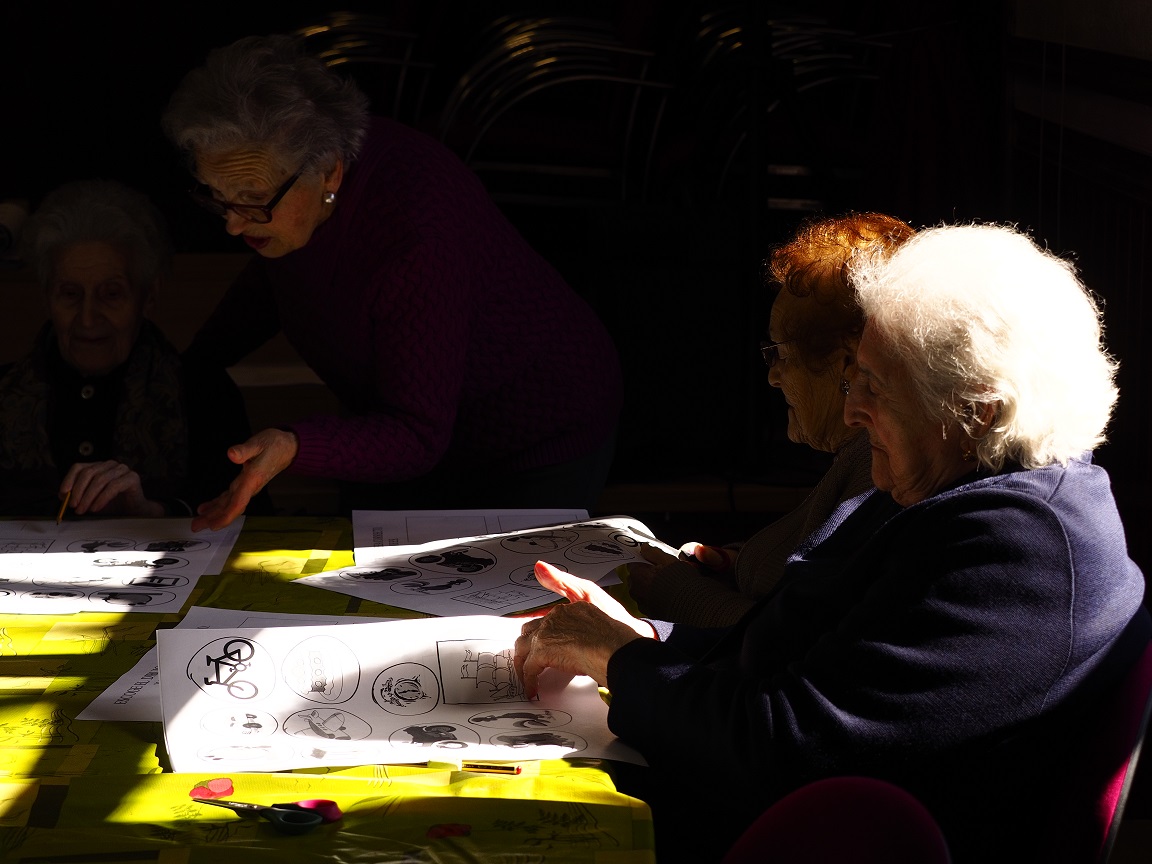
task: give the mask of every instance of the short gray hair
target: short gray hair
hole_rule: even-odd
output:
[[[72,246],[86,242],[103,242],[121,250],[126,257],[129,278],[136,288],[147,288],[171,270],[172,248],[165,219],[145,194],[114,180],[92,179],[65,183],[48,193],[25,224],[21,236],[21,256],[32,268],[39,283],[45,288],[50,286],[60,254]]]
[[[209,53],[203,65],[187,73],[170,100],[161,120],[165,134],[192,163],[198,154],[217,154],[249,147],[267,152],[286,171],[324,172],[331,169],[339,158],[349,168],[360,151],[369,123],[368,100],[351,79],[345,79],[317,59],[306,54],[298,38],[284,34],[249,36]]]
[[[860,257],[851,274],[867,322],[882,334],[909,372],[925,412],[942,422],[956,421],[979,441],[976,453],[982,463],[997,471],[1010,459],[1028,469],[1067,460],[1100,445],[1119,393],[1114,381],[1118,366],[1104,345],[1100,305],[1079,279],[1073,264],[1039,247],[1030,237],[1011,226],[973,224],[928,228],[915,235],[885,260]],[[990,431],[983,436],[972,421],[973,413],[990,404],[997,406]]]

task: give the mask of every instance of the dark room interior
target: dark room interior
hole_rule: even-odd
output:
[[[761,262],[807,216],[859,210],[885,211],[917,227],[964,221],[1011,222],[1078,265],[1085,283],[1103,300],[1108,344],[1120,363],[1120,400],[1105,444],[1094,457],[1110,472],[1134,561],[1152,573],[1152,362],[1144,342],[1152,317],[1147,300],[1152,244],[1152,8],[1143,0],[1098,5],[1059,0],[895,2],[660,2],[656,0],[520,3],[491,0],[381,0],[371,3],[14,3],[1,9],[0,198],[33,207],[46,192],[66,180],[102,176],[148,191],[168,218],[188,282],[219,292],[246,250],[187,199],[188,175],[161,134],[158,118],[176,82],[210,50],[244,35],[323,28],[348,13],[378,41],[352,49],[317,30],[308,43],[369,92],[375,109],[442,139],[478,173],[514,224],[593,306],[617,342],[628,392],[603,511],[637,516],[670,543],[738,540],[792,506],[826,469],[826,456],[787,441],[785,405],[768,384],[756,345],[766,330],[770,300],[763,288]],[[483,64],[498,28],[519,18],[552,16],[612,47],[585,61],[602,70],[500,107],[483,101]],[[1146,859],[1152,847],[1152,757],[1137,778],[1112,864]],[[282,391],[254,386],[249,392],[256,415],[290,400],[297,411],[326,400],[317,385],[291,380]],[[274,498],[285,512],[319,512],[326,506],[323,488],[285,485]],[[28,323],[18,315],[3,323],[2,361],[22,353]],[[210,307],[171,298],[171,314],[190,335]],[[17,261],[0,269],[0,291],[16,283]]]

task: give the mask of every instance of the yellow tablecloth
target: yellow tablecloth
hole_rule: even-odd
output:
[[[155,629],[174,625],[180,616],[130,612],[49,616],[0,614],[0,860],[28,864],[63,862],[209,862],[215,864],[270,862],[374,862],[591,862],[609,864],[654,861],[651,816],[645,803],[615,791],[609,765],[588,758],[531,763],[521,776],[501,776],[413,766],[365,766],[340,770],[211,776],[172,773],[166,769],[161,723],[79,721],[76,716],[153,646]],[[299,576],[353,564],[351,523],[344,518],[248,518],[223,573],[201,577],[190,605],[295,613],[419,617],[416,613],[290,582]],[[243,820],[227,811],[193,802],[194,790],[213,780],[232,782],[231,799],[266,804],[310,798],[333,798],[345,813],[341,820],[299,837],[281,834],[263,820]]]

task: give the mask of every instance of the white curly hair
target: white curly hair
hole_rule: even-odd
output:
[[[1014,225],[968,224],[925,228],[889,256],[856,256],[850,273],[866,322],[879,331],[908,370],[924,411],[944,423],[955,421],[978,441],[976,455],[982,464],[999,471],[1008,460],[1028,469],[1067,460],[1101,445],[1118,395],[1115,379],[1118,366],[1103,344],[1102,306],[1080,280],[1073,264],[1042,248]],[[973,422],[985,405],[993,406],[993,420],[987,433]]]

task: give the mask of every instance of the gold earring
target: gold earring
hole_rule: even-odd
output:
[[[962,447],[962,460],[967,463],[972,462],[976,460],[976,455],[973,448],[971,446],[970,442],[966,442]]]

